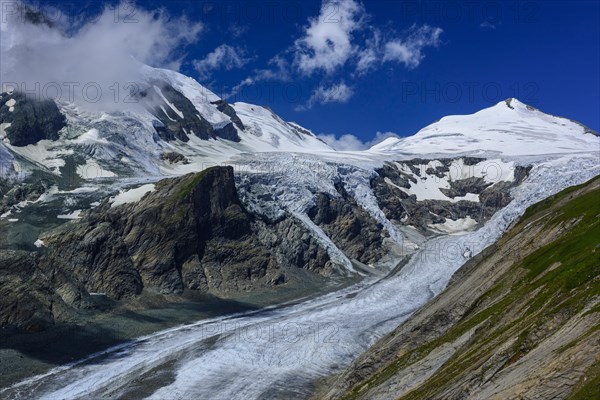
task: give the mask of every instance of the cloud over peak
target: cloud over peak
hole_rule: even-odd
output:
[[[250,57],[246,57],[246,51],[239,47],[234,47],[226,44],[222,44],[216,48],[202,59],[192,61],[193,65],[202,80],[209,79],[213,71],[217,69],[229,70],[238,69],[242,67],[252,60]]]
[[[329,86],[323,85],[318,86],[312,93],[306,105],[297,107],[297,110],[304,110],[312,108],[315,104],[342,103],[346,103],[353,96],[354,92],[344,81]]]
[[[355,32],[363,27],[366,16],[364,7],[354,0],[326,0],[322,4],[319,16],[312,18],[302,37],[296,40],[294,44],[295,57],[294,64],[302,74],[309,75],[319,70],[330,73],[341,66],[356,52],[356,45],[352,43],[352,37]]]
[[[363,141],[354,135],[350,134],[345,134],[338,137],[333,134],[323,134],[317,136],[337,151],[355,151],[366,150],[381,142],[391,137],[399,137],[398,135],[392,132],[377,132],[374,138],[368,141]]]
[[[70,83],[76,84],[73,101],[81,100],[81,88],[88,84],[92,84],[103,92],[97,103],[81,101],[81,105],[94,107],[101,104],[105,109],[122,108],[124,103],[116,102],[111,89],[117,85],[126,96],[125,85],[141,80],[141,68],[143,64],[159,67],[176,67],[181,56],[181,50],[185,45],[195,42],[203,28],[202,23],[192,23],[185,17],[172,17],[164,11],[149,11],[134,7],[129,3],[104,8],[100,14],[87,22],[62,20],[55,24],[35,24],[23,17],[23,13],[4,7],[8,2],[2,1],[3,10],[0,40],[0,82],[13,83],[28,90],[53,84],[55,88]],[[66,87],[60,98],[65,100],[69,95]],[[28,8],[18,2],[20,7]]]

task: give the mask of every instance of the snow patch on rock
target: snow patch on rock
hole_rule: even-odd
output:
[[[63,214],[57,215],[57,218],[60,219],[71,220],[80,218],[80,213],[81,215],[82,210],[76,210],[72,212],[67,214]]]
[[[110,199],[111,204],[111,208],[113,208],[124,204],[131,203],[135,203],[141,200],[146,193],[152,192],[156,189],[154,184],[147,184],[136,188],[125,191],[123,191],[116,196]]]
[[[98,163],[91,159],[87,159],[85,164],[77,166],[76,173],[82,178],[86,180],[92,180],[102,178],[111,178],[116,177],[116,174],[106,169],[101,167]]]
[[[429,224],[428,226],[434,230],[440,233],[449,234],[454,234],[465,233],[472,230],[477,226],[478,222],[469,216],[465,218],[461,218],[454,220],[447,218],[444,223],[436,224]]]
[[[16,101],[15,99],[9,99],[5,104],[8,108],[9,106],[9,112],[14,112]]]

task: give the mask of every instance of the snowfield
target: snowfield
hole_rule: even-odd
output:
[[[390,138],[372,147],[370,151],[376,153],[383,153],[400,151],[415,154],[447,153],[490,152],[498,153],[508,156],[518,156],[540,154],[554,154],[580,152],[586,152],[592,150],[600,150],[597,137],[590,133],[585,134],[589,129],[578,123],[565,118],[548,115],[515,99],[509,99],[471,115],[448,116],[433,124],[406,138]]]
[[[131,203],[135,203],[141,200],[144,195],[155,190],[155,184],[147,184],[136,188],[125,191],[123,191],[116,196],[110,199],[111,204],[111,208],[113,208],[124,204]]]

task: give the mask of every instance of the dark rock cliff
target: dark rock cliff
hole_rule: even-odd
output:
[[[239,142],[240,138],[234,125],[243,130],[243,124],[231,106],[223,101],[216,103],[216,108],[229,116],[232,122],[219,127],[215,127],[199,113],[194,104],[181,93],[165,82],[156,81],[151,83],[153,85],[133,94],[159,120],[154,122],[154,127],[161,139],[169,141],[177,139],[186,142],[190,140],[188,136],[193,134],[201,139],[206,140],[213,138],[219,138]],[[178,112],[172,109],[170,105],[165,102],[162,96],[175,107]]]
[[[446,159],[436,160],[437,166],[424,168],[428,161],[415,159],[408,161],[402,161],[407,170],[401,170],[392,163],[385,163],[382,168],[376,171],[378,175],[371,181],[371,187],[376,197],[380,207],[388,219],[404,225],[411,225],[427,236],[432,233],[430,225],[443,223],[448,219],[454,220],[469,217],[481,223],[489,219],[495,212],[504,207],[512,200],[509,190],[521,184],[528,175],[531,167],[514,166],[514,177],[513,181],[488,182],[482,177],[471,175],[462,179],[449,179],[449,188],[439,188],[440,192],[450,199],[460,198],[468,194],[477,195],[478,201],[461,200],[457,201],[427,199],[418,201],[415,195],[410,195],[401,189],[408,189],[420,179],[445,179],[450,172],[449,168],[454,159]],[[471,166],[485,160],[479,158],[463,157],[464,166]]]
[[[56,104],[51,100],[39,100],[30,98],[19,92],[14,92],[11,94],[4,93],[0,94],[0,124],[11,124],[5,131],[11,145],[16,146],[24,146],[37,143],[41,140],[57,140],[59,137],[59,131],[66,126],[66,118],[59,110]],[[10,102],[12,102],[12,107],[6,104]]]
[[[56,299],[75,309],[91,307],[90,294],[104,294],[112,300],[126,300],[143,292],[181,295],[186,289],[219,295],[258,290],[284,284],[295,284],[288,271],[298,268],[324,275],[331,273],[331,265],[326,250],[319,245],[300,222],[289,216],[275,223],[259,220],[245,209],[238,197],[232,167],[215,167],[202,172],[156,182],[154,189],[138,201],[114,206],[108,200],[95,209],[86,212],[81,219],[69,222],[41,236],[46,248],[41,254],[23,253],[1,253],[0,268],[8,279],[5,292],[1,324],[30,329],[40,329],[54,321],[50,305]],[[20,287],[38,300],[25,305],[21,304]],[[39,293],[28,288],[27,275],[35,276]]]
[[[325,193],[316,193],[316,205],[308,211],[308,216],[331,238],[334,243],[350,257],[366,264],[378,261],[385,253],[383,241],[388,234],[379,223],[372,218],[369,213],[359,206],[352,196],[348,194],[342,183],[338,181],[336,188],[340,196],[332,197]]]

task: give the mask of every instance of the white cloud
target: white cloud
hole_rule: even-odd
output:
[[[392,40],[386,43],[384,50],[383,61],[394,61],[404,64],[408,69],[416,68],[424,58],[423,49],[426,47],[437,47],[440,43],[440,36],[443,32],[442,28],[425,25],[418,27],[414,24],[408,31],[406,37]]]
[[[292,50],[294,54],[294,66],[304,75],[310,75],[318,71],[330,74],[350,62],[359,75],[375,70],[384,62],[395,62],[400,63],[411,69],[417,67],[424,58],[423,49],[427,47],[437,47],[440,43],[441,28],[426,25],[418,26],[414,25],[409,28],[402,37],[389,38],[392,32],[384,32],[380,29],[367,23],[370,18],[363,6],[355,0],[323,0],[319,16],[310,20],[303,37],[296,40]]]
[[[297,107],[298,110],[304,110],[312,108],[316,104],[341,103],[346,103],[354,94],[354,90],[343,82],[340,83],[329,86],[322,85],[316,88],[313,92],[306,105]]]
[[[377,29],[372,29],[372,36],[366,40],[365,46],[358,52],[358,59],[356,67],[356,71],[359,75],[375,70],[381,59],[380,51],[381,45],[381,32]]]
[[[230,34],[231,34],[233,38],[237,39],[241,37],[248,32],[249,28],[250,27],[246,25],[242,25],[235,23],[233,23],[229,25],[228,30]]]
[[[356,53],[356,46],[352,44],[353,35],[356,31],[362,28],[366,14],[363,5],[354,0],[325,0],[322,4],[319,16],[311,19],[308,26],[305,30],[304,36],[296,40],[294,44],[294,63],[300,72],[306,75],[310,75],[317,71],[332,72],[339,67],[344,65],[348,59]]]
[[[375,48],[365,48],[359,55],[356,69],[359,74],[365,73],[370,71],[374,69],[379,60],[378,54]]]
[[[135,8],[128,4],[129,15],[133,16],[131,22],[115,16],[115,9],[106,7],[100,15],[88,22],[69,27],[66,23],[57,25],[62,26],[64,32],[43,24],[35,25],[24,21],[21,14],[4,14],[1,26],[0,45],[0,82],[13,82],[30,90],[35,88],[37,83],[41,88],[54,84],[64,89],[61,93],[61,98],[67,100],[70,96],[68,83],[75,83],[74,100],[79,101],[81,105],[95,108],[101,105],[103,109],[121,109],[129,104],[116,102],[111,88],[119,87],[122,94],[126,95],[126,84],[141,81],[141,63],[158,67],[175,66],[184,46],[195,41],[202,30],[202,24],[189,22],[185,17],[173,18],[164,11],[151,11]],[[91,83],[101,88],[102,94],[96,104],[83,99],[83,87]],[[50,90],[50,96],[55,98],[57,90]],[[90,90],[90,97],[95,96],[95,90]]]
[[[371,17],[358,0],[323,0],[318,17],[310,18],[301,37],[294,41],[293,45],[281,52],[269,62],[270,68],[256,70],[232,89],[229,97],[238,94],[245,88],[266,81],[290,81],[293,74],[296,79],[320,74],[329,81],[336,79],[342,73],[346,73],[348,79],[355,79],[381,68],[384,63],[400,64],[410,69],[416,68],[425,57],[424,48],[440,46],[442,29],[426,25],[419,26],[413,25],[402,34],[398,34],[391,28],[383,29],[369,23]],[[296,110],[306,110],[316,105],[336,102],[341,103],[348,101],[353,96],[353,90],[344,83],[343,85],[327,87],[320,86],[314,89],[306,104],[296,107]]]
[[[318,102],[322,104],[331,103],[345,103],[351,98],[353,94],[353,90],[343,82],[329,87],[320,86],[316,89],[311,97],[311,99]]]
[[[245,88],[260,82],[269,81],[278,81],[283,82],[290,81],[291,79],[288,62],[281,56],[275,56],[267,63],[274,68],[259,69],[255,70],[253,74],[249,76],[233,87],[229,93],[223,95],[224,98],[232,97],[240,93]]]
[[[363,142],[355,136],[350,134],[346,134],[339,137],[337,137],[333,134],[323,134],[317,136],[330,146],[336,150],[341,151],[346,151],[363,150],[367,148],[364,142]]]
[[[334,134],[323,134],[317,136],[324,141],[334,149],[340,151],[351,151],[366,150],[388,138],[393,137],[397,137],[399,136],[392,132],[377,132],[374,138],[364,142],[354,135],[350,134],[345,134],[337,138]]]
[[[193,61],[194,67],[200,75],[200,79],[204,80],[209,79],[213,71],[219,69],[227,70],[238,69],[247,64],[252,59],[245,56],[245,51],[238,47],[233,47],[226,44],[222,44],[216,48],[202,59]]]
[[[494,30],[495,28],[496,30],[496,24],[490,21],[483,21],[480,25],[481,28]]]

